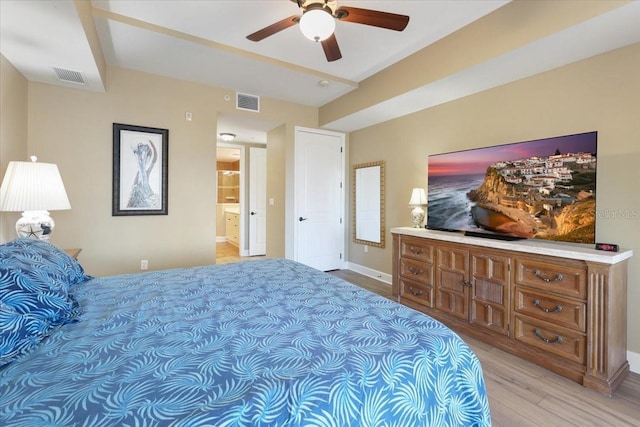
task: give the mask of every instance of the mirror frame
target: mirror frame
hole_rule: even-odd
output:
[[[353,184],[352,199],[353,212],[352,216],[353,240],[356,243],[362,244],[375,247],[384,248],[385,246],[385,184],[385,166],[384,161],[377,161],[375,162],[371,162],[353,165],[352,180]],[[357,173],[358,169],[367,168],[372,167],[380,167],[380,178],[379,182],[380,194],[380,242],[358,239],[356,235],[357,226],[357,189],[358,185],[357,180]]]

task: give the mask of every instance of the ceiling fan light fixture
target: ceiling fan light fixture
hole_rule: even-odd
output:
[[[231,133],[223,132],[225,133],[220,133],[219,135],[222,140],[226,142],[229,142],[234,140],[236,136],[235,134]]]
[[[333,33],[335,29],[335,19],[328,11],[322,8],[318,8],[316,9],[311,9],[304,12],[299,22],[300,29],[304,36],[311,40],[316,42],[323,41],[330,37]]]

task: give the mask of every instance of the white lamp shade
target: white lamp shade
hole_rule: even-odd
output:
[[[47,163],[38,163],[34,161],[30,162],[21,162],[13,161],[9,163],[7,170],[0,189],[0,211],[64,210],[71,208],[60,174],[56,165]]]
[[[427,205],[427,201],[426,194],[424,188],[413,188],[411,198],[408,205],[412,206],[422,206]]]
[[[315,41],[323,41],[332,35],[335,29],[335,20],[331,14],[322,9],[312,9],[305,12],[300,19],[299,24],[301,32],[309,39]]]

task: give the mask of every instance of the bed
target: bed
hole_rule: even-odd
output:
[[[490,426],[490,413],[481,366],[475,354],[455,333],[434,319],[327,274],[290,260],[272,259],[96,278],[88,277],[77,262],[52,245],[32,239],[18,239],[0,246],[0,366],[0,426],[403,426]]]

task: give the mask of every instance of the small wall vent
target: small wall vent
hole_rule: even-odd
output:
[[[258,96],[245,94],[241,93],[236,93],[236,108],[240,110],[244,110],[248,111],[259,112],[260,108],[260,100]]]
[[[64,82],[77,84],[84,85],[86,84],[83,74],[80,72],[61,68],[53,67],[54,70],[59,80]]]

